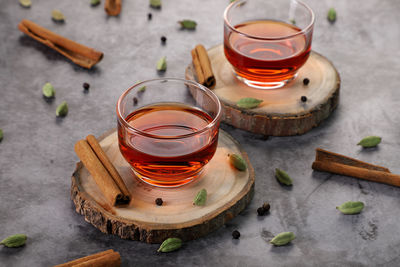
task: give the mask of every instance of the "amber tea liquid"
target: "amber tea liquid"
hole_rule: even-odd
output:
[[[262,38],[280,38],[302,32],[299,28],[294,25],[279,21],[265,20],[257,20],[255,21],[248,21],[244,23],[236,25],[234,28],[243,33],[253,36],[256,36],[262,39],[250,38],[233,31],[228,31],[225,27],[224,42],[224,49],[226,57],[233,67],[235,72],[241,77],[247,80],[263,83],[272,83],[292,79],[297,71],[307,60],[311,49],[311,38],[306,38],[305,34],[301,33],[299,35],[288,38],[272,40],[266,40]]]
[[[153,135],[162,136],[162,138],[149,137],[129,131],[123,131],[119,122],[118,130],[120,149],[122,154],[142,180],[154,185],[165,186],[178,186],[186,183],[197,176],[204,166],[213,156],[217,148],[218,134],[218,126],[214,130],[208,129],[200,134],[196,132],[207,126],[213,119],[206,113],[200,109],[183,104],[177,103],[157,103],[159,104],[145,106],[129,114],[125,119],[131,126],[145,133]],[[174,138],[173,137],[195,133],[190,137]],[[189,177],[188,179],[182,180],[182,177]]]

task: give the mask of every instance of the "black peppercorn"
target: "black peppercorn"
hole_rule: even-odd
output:
[[[305,96],[301,96],[301,100],[302,102],[306,102],[307,101],[307,97]]]
[[[156,205],[160,206],[164,203],[163,202],[162,198],[157,198],[155,201]]]
[[[86,82],[82,84],[84,85],[83,86],[84,90],[87,90],[85,91],[89,90],[90,86],[90,84]]]
[[[265,215],[265,211],[263,207],[259,207],[257,210],[258,215],[261,216]]]
[[[240,232],[238,230],[234,230],[232,233],[232,237],[235,239],[239,239],[240,235]]]
[[[161,41],[164,45],[165,44],[167,40],[168,39],[164,36],[161,37]]]
[[[151,20],[152,18],[152,13],[148,13],[147,16],[148,16],[148,20]]]
[[[138,101],[137,97],[133,97],[133,105],[137,105],[138,103]]]
[[[262,207],[264,209],[265,213],[269,212],[270,208],[270,204],[267,202],[265,202]]]
[[[304,78],[303,80],[303,84],[306,85],[308,85],[310,81],[308,78]]]

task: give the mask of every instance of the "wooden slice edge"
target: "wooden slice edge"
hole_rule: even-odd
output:
[[[101,205],[95,201],[91,196],[84,191],[80,182],[80,169],[84,167],[82,162],[78,162],[71,178],[71,199],[74,203],[76,212],[84,216],[85,220],[93,225],[103,233],[116,235],[124,239],[128,239],[151,243],[160,243],[170,237],[178,237],[185,241],[197,239],[219,228],[242,212],[250,202],[254,195],[255,173],[247,154],[233,137],[228,134],[226,136],[236,144],[248,166],[249,174],[248,183],[235,198],[228,202],[213,213],[201,218],[184,223],[179,229],[170,229],[159,224],[145,224],[141,222],[122,218],[113,214],[113,207],[106,205]],[[112,129],[104,134],[99,138],[99,142],[116,130]]]
[[[315,107],[306,113],[295,115],[286,115],[278,116],[275,114],[259,114],[249,109],[242,109],[235,106],[220,99],[223,109],[222,121],[235,127],[241,129],[258,134],[262,134],[268,136],[290,136],[303,134],[318,126],[323,121],[328,118],[331,113],[335,110],[339,102],[339,98],[341,81],[339,73],[331,61],[322,55],[314,51],[311,52],[327,61],[335,71],[336,81],[335,87],[332,94],[328,96],[325,102]],[[189,80],[196,80],[195,75],[194,67],[191,62],[185,71],[185,78]],[[210,50],[216,47],[215,46],[208,49]]]

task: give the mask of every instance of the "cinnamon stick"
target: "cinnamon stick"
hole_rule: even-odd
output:
[[[103,53],[96,50],[73,41],[55,33],[31,21],[24,19],[18,25],[19,30],[24,33],[43,44],[53,49],[66,57],[76,64],[89,69],[99,62],[103,57]]]
[[[95,153],[92,148],[86,140],[79,140],[75,145],[75,151],[76,153],[90,173],[98,186],[106,198],[113,206],[123,204],[129,204],[131,198],[130,194],[124,194],[105,166],[102,163]]]
[[[106,12],[109,16],[116,16],[120,14],[121,10],[121,0],[106,0],[105,3],[104,7]]]
[[[124,200],[128,203],[129,203],[131,196],[122,178],[109,159],[101,147],[96,138],[92,135],[88,135],[86,139],[88,143],[92,149],[103,165],[107,170],[120,189],[124,197]]]
[[[97,267],[116,267],[120,266],[121,262],[119,253],[114,251],[111,249],[106,251],[105,251],[94,254],[81,258],[62,264],[54,266],[55,267],[82,267],[86,266]]]
[[[378,182],[396,186],[400,186],[400,175],[392,174],[387,168],[360,161],[349,157],[328,151],[318,148],[316,150],[316,158],[311,167],[315,170],[328,172],[343,175],[350,176],[370,181]]]
[[[199,44],[191,51],[193,63],[197,78],[197,80],[200,84],[204,85],[209,88],[211,88],[215,87],[216,82],[215,77],[212,71],[211,63],[206,50],[203,45]]]

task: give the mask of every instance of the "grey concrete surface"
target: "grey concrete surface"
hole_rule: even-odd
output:
[[[99,135],[116,125],[115,104],[119,95],[136,81],[158,77],[154,64],[162,56],[168,56],[168,68],[164,76],[184,77],[185,66],[191,61],[190,50],[196,43],[203,43],[207,48],[222,42],[222,14],[229,0],[205,0],[199,1],[165,0],[161,10],[151,10],[145,0],[124,0],[120,17],[107,17],[102,6],[90,7],[89,1],[34,0],[31,9],[21,8],[16,1],[0,0],[0,127],[4,132],[4,138],[0,145],[0,238],[16,233],[26,233],[29,237],[26,246],[16,249],[0,248],[0,266],[49,266],[111,248],[121,253],[123,266],[400,266],[400,188],[312,171],[311,166],[317,146],[387,167],[400,174],[399,158],[400,138],[400,83],[398,78],[400,69],[400,2],[388,0],[306,0],[316,13],[316,24],[312,48],[331,59],[342,76],[341,104],[331,117],[319,127],[302,136],[264,138],[225,125],[221,126],[240,142],[248,153],[256,172],[256,194],[250,206],[229,224],[201,239],[186,243],[180,251],[168,254],[156,254],[158,246],[126,240],[101,233],[76,213],[69,196],[71,174],[77,159],[72,147],[77,140],[89,134]],[[105,52],[104,60],[92,70],[86,70],[71,63],[55,52],[25,36],[17,30],[17,23],[26,17],[56,32]],[[347,200],[360,200],[366,202],[366,208],[360,215],[346,216],[339,214],[335,207]],[[275,248],[268,243],[270,236],[283,231],[292,231],[298,236],[290,246]],[[272,175],[276,166],[286,170],[294,178],[294,186],[289,190],[279,185]],[[375,149],[362,150],[356,144],[360,138],[371,134],[383,136],[383,142]],[[44,102],[40,88],[49,80],[56,88],[56,99],[51,103]],[[181,31],[176,21],[189,17],[199,22],[196,31]],[[55,107],[64,99],[69,103],[70,111],[65,119],[55,119]],[[55,24],[50,18],[50,11],[55,8],[59,9],[67,16],[65,24]],[[271,214],[265,217],[257,217],[256,208],[264,201],[271,202]],[[333,26],[326,21],[326,12],[331,5],[337,9],[338,19]],[[240,240],[232,240],[231,232],[237,228],[242,234]],[[88,94],[83,93],[82,82],[88,82],[92,85]],[[162,46],[160,39],[163,34],[168,38],[166,46]],[[153,20],[147,21],[147,12],[153,13]]]

